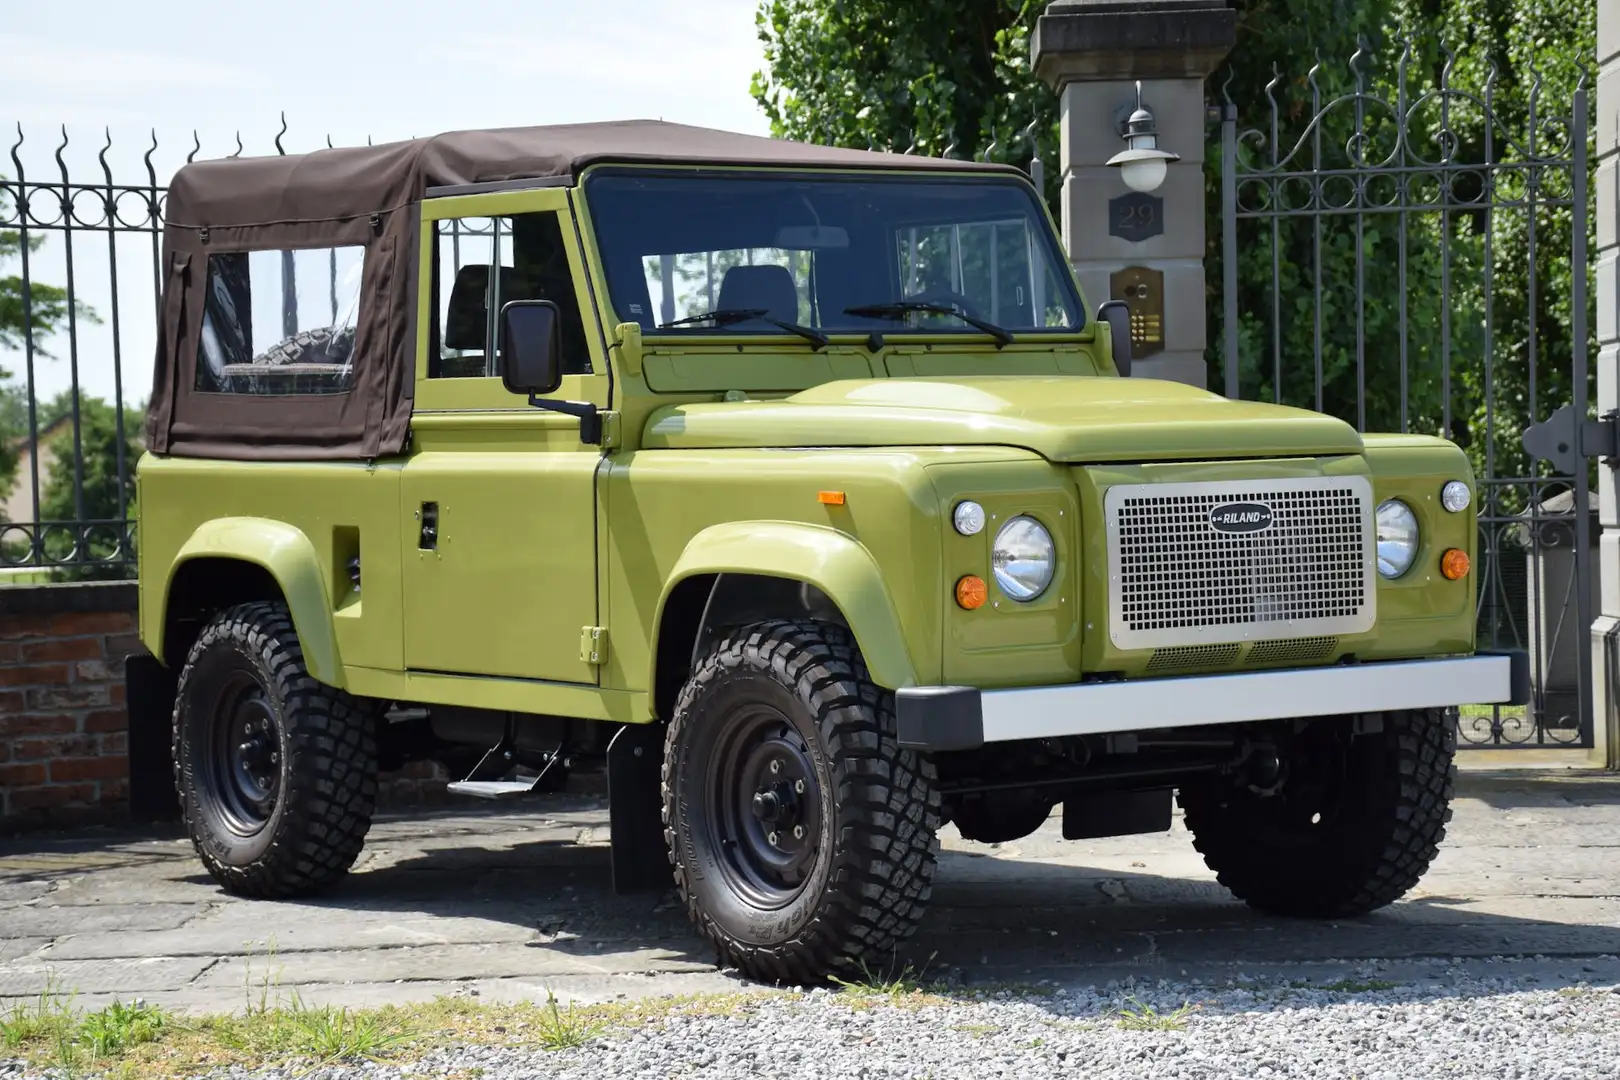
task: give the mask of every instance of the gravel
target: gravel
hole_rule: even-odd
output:
[[[1581,985],[1527,990],[1522,980],[1453,976],[1401,987],[1353,978],[1328,986],[1150,984],[954,997],[864,998],[824,991],[763,997],[714,1011],[691,1005],[641,1026],[611,1028],[584,1048],[555,1051],[534,1048],[477,1046],[442,1049],[403,1066],[364,1063],[318,1068],[231,1069],[200,1074],[218,1080],[426,1080],[436,1078],[587,1080],[682,1077],[862,1080],[963,1077],[1191,1080],[1259,1080],[1301,1077],[1367,1080],[1419,1080],[1430,1077],[1586,1080],[1620,1076],[1620,987]],[[41,1078],[0,1060],[0,1078]]]

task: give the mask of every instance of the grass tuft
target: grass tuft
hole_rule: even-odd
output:
[[[54,978],[49,978],[46,987],[35,1001],[18,1004],[0,1014],[0,1049],[18,1050],[32,1043],[55,1040],[58,1033],[72,1028],[75,1020],[70,998],[62,998]]]
[[[161,1036],[169,1018],[163,1010],[139,1001],[129,1003],[115,1002],[100,1010],[87,1014],[77,1025],[76,1042],[85,1049],[93,1060],[101,1060],[118,1056],[132,1047],[155,1041]]]
[[[538,1045],[547,1050],[577,1049],[588,1044],[603,1033],[607,1027],[605,1023],[578,1009],[571,1003],[566,1010],[559,1008],[555,995],[548,989],[546,1006],[541,1010],[537,1023],[535,1038]]]
[[[1118,1008],[1118,1027],[1124,1030],[1137,1031],[1181,1031],[1187,1029],[1187,1018],[1197,1007],[1187,1002],[1171,1013],[1160,1013],[1150,1005],[1143,1003],[1132,997]]]
[[[861,976],[856,979],[848,979],[832,976],[830,980],[840,988],[841,992],[854,998],[869,1001],[886,998],[891,1004],[902,998],[925,994],[926,988],[923,979],[927,968],[938,953],[931,955],[921,969],[916,969],[909,963],[897,972],[892,965],[885,971],[879,972],[872,970],[864,959],[860,966]]]
[[[1306,982],[1297,982],[1292,985],[1296,987],[1331,992],[1354,994],[1386,991],[1397,988],[1398,983],[1382,980],[1364,980],[1342,979],[1334,982],[1316,985]]]

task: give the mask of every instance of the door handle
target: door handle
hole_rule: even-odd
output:
[[[436,550],[438,538],[438,516],[439,512],[437,502],[423,502],[420,507],[417,516],[420,522],[419,545],[419,550]]]

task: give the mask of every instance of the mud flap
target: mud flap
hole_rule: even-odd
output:
[[[673,877],[662,825],[660,782],[664,730],[661,724],[629,724],[617,731],[606,753],[610,820],[611,861],[614,892],[622,894],[671,888]]]
[[[1062,832],[1066,840],[1086,839],[1169,831],[1172,821],[1172,789],[1165,788],[1142,791],[1091,793],[1072,796],[1063,802]]]
[[[128,723],[129,812],[135,822],[171,821],[180,818],[180,807],[175,785],[171,737],[178,676],[176,671],[159,663],[151,654],[142,652],[127,657],[125,669]]]

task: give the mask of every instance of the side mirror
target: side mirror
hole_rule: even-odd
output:
[[[539,300],[515,300],[502,306],[499,329],[500,368],[503,384],[509,392],[533,396],[553,393],[561,386],[560,311],[554,302]]]
[[[1110,331],[1112,357],[1120,376],[1129,377],[1131,373],[1132,355],[1129,306],[1122,300],[1111,300],[1100,305],[1097,314],[1098,321],[1107,323]]]

